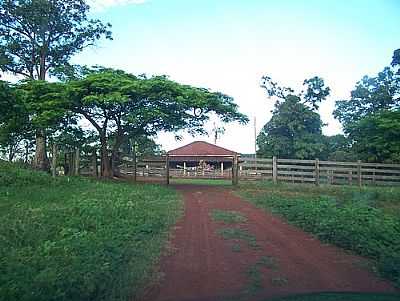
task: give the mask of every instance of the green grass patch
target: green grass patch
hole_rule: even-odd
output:
[[[170,184],[185,184],[196,185],[215,186],[232,186],[232,182],[231,180],[217,179],[202,179],[184,178],[174,178],[170,179]]]
[[[384,294],[362,293],[353,293],[345,292],[343,293],[318,293],[298,295],[281,298],[267,299],[270,301],[396,301],[400,299],[400,295],[390,294]]]
[[[247,294],[253,295],[255,294],[263,288],[262,279],[263,281],[262,273],[262,269],[264,268],[276,270],[277,269],[277,265],[276,261],[273,257],[267,256],[262,256],[257,262],[253,264],[247,269],[246,273],[249,279],[249,281],[244,293]]]
[[[316,187],[309,185],[299,185],[281,184],[274,186],[270,184],[253,184],[242,186],[239,191],[240,194],[260,207],[265,208],[285,218],[293,224],[315,235],[324,241],[329,242],[362,255],[373,259],[376,263],[380,274],[394,281],[400,286],[400,218],[392,213],[387,213],[381,205],[386,199],[391,203],[397,203],[398,190],[393,189],[392,199],[390,199],[390,188],[376,189],[375,194],[373,189],[355,190],[350,187],[346,188],[340,187]]]
[[[231,250],[234,252],[242,252],[242,249],[240,244],[239,243],[235,243],[231,246]]]
[[[224,228],[221,228],[217,230],[217,234],[221,235],[224,239],[229,240],[242,240],[246,242],[249,248],[255,249],[259,249],[260,247],[257,242],[256,237],[247,230],[239,228],[233,228],[228,227]]]
[[[79,177],[73,178],[61,177],[53,179],[46,174],[16,167],[0,161],[0,300],[126,300],[138,294],[150,279],[154,268],[166,240],[169,229],[181,213],[182,205],[180,198],[175,191],[162,186],[150,185],[137,185],[91,180]]]
[[[246,222],[247,218],[241,213],[237,211],[225,210],[214,209],[210,214],[213,220],[217,222],[222,222],[227,224],[242,223]]]

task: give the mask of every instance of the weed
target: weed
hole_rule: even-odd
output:
[[[250,248],[255,249],[261,249],[256,240],[256,237],[247,231],[247,230],[239,228],[232,228],[228,227],[226,228],[222,228],[217,230],[217,233],[223,237],[223,238],[228,240],[233,239],[241,240],[245,241]]]
[[[271,284],[274,286],[283,286],[287,284],[288,283],[288,279],[285,277],[281,277],[280,275],[279,277],[275,277],[271,278]]]
[[[228,224],[238,223],[242,223],[247,221],[247,218],[241,213],[237,211],[232,211],[215,209],[210,214],[213,220],[218,222],[222,222]]]
[[[234,252],[240,252],[242,251],[241,246],[240,244],[236,243],[235,243],[231,246],[231,250]]]

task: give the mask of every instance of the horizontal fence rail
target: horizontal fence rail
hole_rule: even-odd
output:
[[[400,164],[364,163],[360,161],[356,162],[345,162],[310,160],[286,159],[279,159],[275,158],[269,159],[242,158],[239,173],[241,179],[255,180],[260,179],[272,180],[276,182],[280,181],[298,183],[332,184],[365,185],[400,185]]]
[[[242,180],[271,180],[275,183],[280,182],[305,183],[311,183],[317,185],[323,184],[338,185],[400,185],[400,164],[364,163],[360,161],[354,162],[344,162],[312,160],[286,159],[272,158],[248,158],[244,157],[239,160],[238,176]],[[166,161],[162,158],[148,162],[138,162],[135,167],[131,159],[125,158],[119,167],[119,171],[123,174],[130,175],[136,174],[137,177],[160,178],[197,178],[220,179],[232,179],[233,168],[226,168],[216,167],[209,169],[199,167],[177,168],[166,168]]]

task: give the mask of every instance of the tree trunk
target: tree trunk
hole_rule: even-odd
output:
[[[43,129],[38,129],[36,132],[36,148],[34,162],[34,168],[38,170],[46,171],[50,171],[50,163],[47,155],[46,148],[46,137],[45,130]]]
[[[97,155],[96,150],[93,150],[92,157],[93,173],[93,177],[97,178],[98,176],[98,170],[97,159]]]
[[[79,148],[76,148],[75,152],[74,161],[74,174],[75,176],[79,176],[80,172],[80,153]]]
[[[111,166],[110,158],[108,155],[107,143],[107,139],[104,135],[100,137],[101,145],[101,158],[102,174],[101,172],[102,177],[106,178],[110,178],[113,176],[113,172]]]

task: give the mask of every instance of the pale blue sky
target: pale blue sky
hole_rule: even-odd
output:
[[[357,81],[365,74],[373,75],[390,63],[393,50],[400,47],[400,0],[282,0],[278,1],[258,0],[151,0],[144,1],[119,0],[93,0],[98,5],[92,16],[112,24],[114,41],[102,41],[96,49],[87,50],[73,59],[75,63],[91,65],[96,64],[123,69],[134,74],[166,74],[176,81],[217,90],[233,96],[241,111],[253,119],[256,115],[258,130],[270,119],[273,103],[259,86],[260,76],[267,74],[286,86],[299,87],[304,79],[317,75],[323,77],[332,90],[332,96],[321,105],[320,112],[324,122],[329,124],[323,129],[326,134],[335,134],[341,131],[340,126],[331,115],[335,100],[347,97]],[[226,126],[227,131],[217,144],[248,154],[254,150],[253,125],[243,126],[233,124]],[[157,140],[167,150],[198,139],[212,141],[211,137],[193,138],[185,135],[184,141],[176,142],[171,134],[160,134]]]

